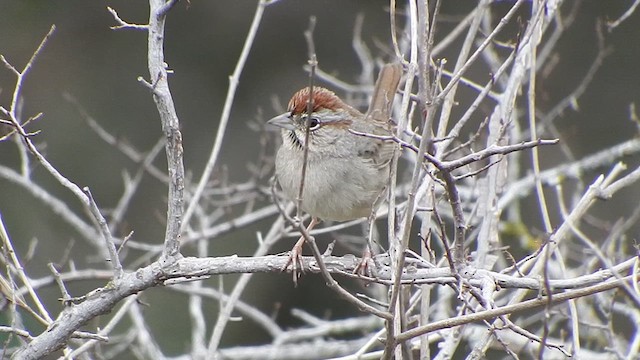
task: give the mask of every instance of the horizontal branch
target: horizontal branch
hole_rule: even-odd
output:
[[[432,163],[441,171],[450,171],[461,167],[487,158],[494,155],[505,155],[513,152],[527,149],[543,145],[553,145],[558,143],[560,139],[552,139],[548,140],[542,139],[524,141],[516,144],[502,145],[495,144],[484,149],[467,155],[451,161],[443,161],[439,160],[432,155],[428,153],[423,154],[424,159]],[[384,141],[392,141],[397,143],[404,148],[409,149],[419,154],[418,148],[414,145],[403,140],[393,135],[378,135],[361,132],[349,129],[349,132],[355,135],[373,138]]]
[[[243,257],[233,256],[209,258],[200,258],[190,257],[180,259],[165,269],[157,262],[133,272],[125,273],[116,285],[110,283],[106,287],[95,290],[82,298],[82,302],[65,308],[50,327],[17,353],[15,358],[39,358],[63,346],[76,330],[95,317],[110,312],[122,299],[152,287],[186,281],[198,280],[214,275],[245,273],[275,273],[280,271],[288,260],[287,255],[273,255],[260,257]],[[480,287],[482,279],[491,276],[500,288],[517,287],[540,290],[540,281],[536,278],[527,279],[513,277],[484,270],[476,270],[462,275],[469,277],[469,283]],[[453,283],[457,281],[448,268],[415,268],[410,272],[403,272],[403,282],[412,284],[419,283]],[[592,274],[568,280],[549,280],[553,290],[574,288],[585,286],[597,286],[613,276],[611,270],[601,270]],[[351,255],[341,257],[331,256],[324,257],[324,262],[329,272],[357,277],[351,273],[360,264],[360,259]],[[390,284],[392,270],[386,264],[390,263],[387,256],[381,255],[374,259],[378,267],[378,278],[361,278],[370,281]],[[303,257],[303,270],[312,273],[320,272],[313,257]],[[614,271],[621,273],[627,272],[633,265],[635,257],[612,267]],[[412,263],[408,258],[409,265],[417,267],[419,262]]]
[[[502,315],[512,314],[548,305],[549,303],[556,304],[570,300],[614,289],[623,286],[623,283],[632,279],[632,276],[628,276],[620,280],[616,279],[588,287],[569,291],[551,296],[552,297],[543,296],[511,305],[502,306],[497,308],[437,321],[424,326],[417,327],[401,334],[396,338],[396,342],[400,343],[409,339],[438,330],[457,326],[479,321],[490,320]]]
[[[498,154],[505,155],[517,151],[531,148],[543,145],[553,145],[559,143],[558,139],[547,140],[539,139],[538,140],[528,141],[515,144],[505,145],[504,146],[494,145],[488,147],[480,151],[466,155],[455,160],[442,162],[442,166],[448,170],[452,170]]]
[[[186,281],[217,275],[244,273],[272,273],[279,272],[288,260],[288,255],[270,255],[259,257],[241,257],[235,256],[202,258],[188,257],[181,259],[165,273],[166,279],[173,283],[178,278],[182,278]],[[389,285],[391,278],[391,269],[388,265],[389,259],[387,253],[373,257],[376,265],[376,278],[354,275],[353,271],[359,266],[361,259],[352,255],[324,257],[324,262],[329,272],[333,274],[340,274],[373,282]],[[478,286],[488,277],[492,278],[499,288],[520,288],[534,290],[544,289],[538,278],[527,278],[517,277],[481,269],[467,270],[465,276],[471,285]],[[408,265],[412,266],[412,272],[403,272],[402,281],[406,284],[444,284],[457,283],[456,279],[448,267],[438,268],[420,268],[420,262],[407,259]],[[605,269],[590,274],[568,279],[550,280],[551,290],[575,289],[600,283],[614,277],[611,270]],[[303,263],[302,271],[309,273],[320,273],[314,257],[306,256],[301,258]],[[633,266],[635,258],[631,258],[612,267],[613,271],[624,276]]]

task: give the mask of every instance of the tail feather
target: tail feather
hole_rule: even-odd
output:
[[[373,95],[367,114],[367,118],[386,123],[389,120],[394,97],[398,87],[402,74],[402,67],[400,63],[385,64],[379,74],[374,90]]]

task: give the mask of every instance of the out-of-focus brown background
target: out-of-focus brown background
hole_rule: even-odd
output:
[[[148,78],[146,59],[146,32],[108,29],[116,23],[105,7],[112,6],[126,22],[147,23],[148,4],[137,1],[23,1],[7,0],[0,2],[0,53],[17,68],[23,67],[52,24],[58,28],[27,77],[24,93],[23,119],[42,111],[45,116],[28,129],[43,131],[34,138],[49,160],[64,174],[81,186],[88,186],[103,209],[114,207],[123,190],[121,176],[123,166],[133,172],[135,165],[96,136],[63,94],[71,94],[103,127],[141,151],[148,151],[161,136],[160,122],[149,92],[135,80],[139,75]],[[388,1],[284,1],[268,7],[239,84],[219,165],[225,168],[231,181],[240,181],[248,176],[247,163],[258,157],[257,134],[247,126],[250,121],[266,120],[275,114],[273,99],[285,105],[290,95],[308,81],[302,66],[306,64],[307,50],[303,35],[311,15],[316,16],[315,43],[321,68],[348,82],[358,83],[361,68],[351,45],[355,16],[364,15],[363,39],[373,53],[382,54],[379,44],[389,47]],[[175,72],[169,82],[183,130],[186,168],[197,180],[209,155],[228,84],[255,10],[256,1],[180,1],[167,17],[165,54],[168,65]],[[636,135],[638,126],[629,120],[629,103],[640,101],[640,75],[637,67],[640,56],[640,17],[638,13],[604,38],[611,51],[575,110],[566,112],[557,126],[565,142],[579,158]],[[20,255],[26,253],[30,240],[38,239],[38,247],[30,263],[41,263],[30,275],[35,278],[49,274],[45,264],[62,260],[70,243],[77,262],[97,263],[99,259],[87,249],[84,259],[76,257],[87,247],[82,241],[74,241],[73,233],[58,217],[21,189],[0,178],[0,211]],[[538,78],[538,107],[544,112],[575,88],[596,56],[596,22],[617,18],[629,5],[628,1],[605,1],[585,1],[571,29],[564,34],[547,78]],[[258,275],[245,298],[262,309],[303,307],[319,316],[339,317],[355,310],[341,305],[316,276],[306,277],[297,289],[293,289],[288,275]],[[135,230],[136,241],[160,244],[164,235],[165,187],[156,180],[147,179],[126,217],[126,229]],[[179,328],[189,326],[186,306],[182,309],[174,305],[185,298],[161,288],[149,290],[145,295],[157,329],[169,327],[173,330],[156,334],[167,354],[182,353],[189,342],[187,330],[181,339]],[[256,245],[255,227],[218,240],[210,246],[211,255],[251,254]],[[599,210],[615,221],[615,215],[629,211],[638,205],[638,189],[631,189]],[[446,34],[471,4],[464,0],[443,2],[441,33]],[[79,203],[36,164],[33,177],[77,210]],[[231,324],[224,339],[224,344],[260,342],[265,334],[253,334],[238,324]],[[0,104],[8,107],[16,78],[5,68],[0,69]],[[14,145],[0,142],[0,164],[16,168],[19,158]],[[57,289],[46,290],[48,306],[56,310]],[[94,287],[75,284],[71,289],[78,296]],[[445,53],[452,67],[455,62],[455,46]],[[488,77],[476,68],[478,81],[484,82]],[[278,251],[286,251],[294,240],[282,244]],[[218,307],[211,305],[211,325]],[[164,155],[155,164],[164,169]],[[227,289],[236,277],[225,278]],[[513,30],[501,39],[513,38]],[[281,312],[282,321],[287,321],[286,312]],[[508,1],[493,8],[511,5]]]

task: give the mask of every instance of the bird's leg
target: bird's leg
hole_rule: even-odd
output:
[[[375,228],[376,212],[374,209],[368,219],[366,235],[365,233],[366,243],[365,248],[363,252],[362,257],[359,263],[353,271],[353,273],[357,275],[364,276],[373,277],[373,268],[375,268],[375,264],[373,261],[373,237],[377,232]]]
[[[298,240],[290,251],[288,261],[282,269],[282,271],[286,271],[290,264],[291,266],[294,285],[297,286],[297,279],[300,275],[298,268],[303,272],[304,270],[302,258],[302,248],[305,242],[305,238],[303,234]],[[306,231],[308,233],[320,222],[316,217],[312,217],[309,225],[307,226]]]
[[[374,237],[377,233],[377,229],[375,227],[375,223],[377,215],[377,210],[381,204],[385,201],[385,196],[388,192],[386,186],[378,195],[372,207],[372,210],[367,220],[367,228],[365,236],[366,242],[366,247],[364,251],[360,262],[353,271],[353,274],[364,276],[373,277],[373,273],[372,269],[375,268],[375,264],[373,260]],[[379,242],[377,246],[380,246]]]
[[[372,234],[371,229],[367,235],[367,242],[363,251],[361,259],[357,266],[354,268],[353,273],[354,274],[361,276],[373,277],[373,270],[372,270],[375,266],[372,255],[373,248],[370,234]]]
[[[353,271],[353,275],[354,274],[361,276],[373,277],[373,273],[372,269],[376,265],[370,266],[370,264],[373,264],[373,260],[372,255],[371,248],[368,242],[363,252],[361,260]]]

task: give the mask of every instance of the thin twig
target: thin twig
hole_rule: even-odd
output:
[[[84,187],[83,191],[89,200],[89,209],[91,213],[96,220],[99,229],[105,242],[105,245],[110,255],[110,262],[114,272],[114,278],[116,281],[122,277],[123,271],[122,265],[119,259],[115,244],[106,220],[102,215],[88,187]]]
[[[311,121],[310,121],[314,106],[314,90],[315,70],[318,64],[313,37],[313,32],[315,28],[316,20],[315,16],[310,16],[308,29],[304,33],[308,48],[308,64],[310,67],[308,88],[309,89],[306,107],[307,120],[305,126],[305,134],[303,150],[303,159],[302,163],[300,181],[298,189],[298,194],[296,198],[296,216],[299,222],[302,216],[302,207],[304,192],[304,188],[308,163],[309,144]]]
[[[149,27],[148,25],[135,24],[126,22],[120,18],[116,10],[108,6],[107,5],[107,9],[111,14],[114,18],[114,19],[119,25],[115,26],[111,26],[110,29],[115,30],[127,29],[142,30],[147,31]]]
[[[271,2],[267,0],[260,0],[256,8],[250,28],[248,32],[241,52],[233,72],[229,79],[229,85],[222,112],[218,123],[218,127],[215,140],[204,170],[185,213],[182,225],[180,229],[182,231],[187,227],[192,216],[195,210],[198,205],[203,192],[208,182],[217,163],[224,139],[224,135],[227,127],[240,78],[250,51],[252,47],[261,22],[265,9]]]

